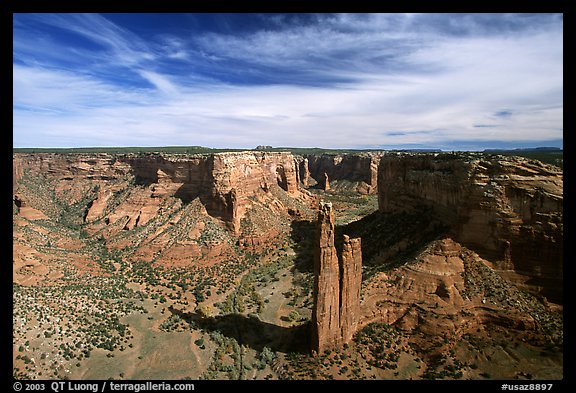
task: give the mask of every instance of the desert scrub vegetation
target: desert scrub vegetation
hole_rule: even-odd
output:
[[[246,270],[248,266],[244,260],[237,258],[223,263],[215,264],[210,266],[194,265],[183,267],[165,267],[157,263],[138,260],[132,263],[131,272],[131,281],[144,285],[148,295],[157,297],[164,295],[175,301],[187,304],[183,298],[186,293],[192,294],[197,304],[202,302],[214,294],[223,293],[236,286],[237,277]]]
[[[343,233],[352,237],[358,237],[362,238],[363,274],[363,285],[365,285],[373,275],[381,271],[389,271],[394,268],[405,264],[421,252],[424,245],[446,232],[447,228],[434,220],[429,209],[423,208],[413,213],[383,214],[377,211],[357,221],[352,222],[347,225],[336,227],[336,239],[341,238]]]
[[[193,327],[189,323],[182,318],[179,314],[173,313],[164,321],[160,325],[160,330],[167,332],[180,332],[189,330]],[[196,345],[203,346],[203,341]]]
[[[243,361],[245,348],[238,343],[234,338],[228,337],[217,331],[210,332],[210,339],[216,346],[212,359],[207,371],[202,374],[199,379],[207,380],[218,379],[223,379],[238,380],[245,379],[246,366]]]
[[[61,213],[58,221],[65,226],[74,229],[78,229],[84,222],[89,209],[92,205],[93,202],[97,197],[100,187],[97,183],[96,185],[87,185],[85,190],[81,199],[77,201],[71,201],[61,198],[59,198],[54,201],[60,205]]]
[[[19,180],[19,186],[18,193],[24,196],[29,206],[36,208],[38,208],[52,220],[57,220],[61,214],[61,206],[55,194],[54,183],[42,173],[35,174],[31,174],[28,170],[24,170],[23,176]]]
[[[423,375],[423,379],[431,379],[435,380],[440,379],[459,379],[463,377],[462,369],[463,369],[467,366],[458,360],[451,357],[443,353],[440,353],[430,356],[426,363],[427,367]]]
[[[368,195],[364,195],[360,194],[354,190],[333,192],[321,192],[317,190],[314,190],[316,194],[320,196],[324,200],[328,202],[332,202],[336,210],[335,219],[335,225],[342,226],[358,220],[378,210],[378,202],[376,194]],[[341,181],[342,184],[348,183],[345,181]]]
[[[342,379],[366,379],[364,371],[366,367],[365,361],[360,356],[356,350],[352,345],[346,345],[338,350],[330,350],[315,356],[307,354],[295,352],[289,352],[285,358],[285,364],[280,375],[282,379],[315,379],[328,380],[337,378]]]
[[[264,299],[257,291],[258,288],[264,286],[270,282],[280,280],[277,276],[279,272],[293,264],[293,258],[286,256],[272,262],[267,262],[257,266],[248,271],[242,278],[235,291],[228,296],[225,301],[216,304],[223,314],[236,312],[241,313],[250,313],[261,314],[264,309],[265,303]]]
[[[504,280],[492,269],[487,266],[483,263],[472,258],[464,258],[464,290],[462,295],[471,298],[482,296],[484,302],[488,302],[502,307],[531,315],[537,323],[538,329],[542,331],[547,337],[550,344],[558,346],[563,346],[563,328],[562,315],[546,309],[542,302],[533,295]]]
[[[144,309],[138,304],[142,298],[142,294],[126,288],[124,284],[111,278],[97,277],[86,279],[84,283],[66,282],[49,286],[26,287],[13,285],[13,344],[15,348],[24,347],[19,360],[23,360],[25,368],[18,370],[20,376],[32,379],[43,377],[52,378],[62,378],[69,374],[71,368],[90,356],[95,349],[107,350],[111,356],[115,350],[121,351],[130,345],[132,334],[129,326],[121,321],[122,317],[135,312],[143,313]],[[33,359],[26,363],[26,358]]]
[[[361,354],[368,364],[383,369],[396,369],[400,354],[403,351],[406,344],[402,335],[393,327],[384,323],[371,323],[355,334],[354,339],[358,346]]]

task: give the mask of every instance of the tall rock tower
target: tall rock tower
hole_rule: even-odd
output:
[[[340,315],[339,309],[340,287],[339,283],[340,279],[339,265],[337,253],[334,243],[334,215],[331,203],[320,202],[317,227],[317,237],[318,245],[315,249],[314,260],[314,302],[312,318],[312,349],[319,353],[338,346],[340,335],[339,329],[340,325],[339,319]]]
[[[329,177],[327,173],[324,173],[322,188],[325,191],[331,190],[330,189]]]
[[[344,241],[341,262],[341,292],[340,315],[340,324],[342,343],[350,342],[357,328],[360,311],[360,296],[362,277],[362,265],[361,238],[350,239],[348,235],[344,235]]]
[[[345,235],[343,253],[340,262],[334,244],[334,214],[332,204],[320,202],[317,227],[317,245],[314,256],[314,301],[312,317],[312,329],[311,348],[313,352],[321,353],[331,349],[335,349],[350,341],[357,327],[359,312],[361,277],[361,247],[360,239],[351,239]]]

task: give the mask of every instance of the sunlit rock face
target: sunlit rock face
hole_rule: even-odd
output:
[[[358,327],[358,323],[360,312],[360,297],[362,278],[362,263],[361,238],[354,238],[344,235],[341,262],[341,293],[340,316],[340,325],[342,342],[347,343],[351,341]]]
[[[346,343],[350,342],[357,329],[360,312],[360,294],[362,279],[362,265],[361,238],[352,239],[344,234],[342,254],[340,260],[334,242],[334,212],[332,204],[320,202],[318,215],[317,230],[317,245],[315,249],[314,272],[315,283],[314,290],[314,301],[311,325],[312,334],[311,341],[311,348],[313,352],[320,354],[328,350],[337,349]]]
[[[18,218],[29,220],[50,220],[77,230],[82,227],[86,236],[98,236],[109,248],[121,250],[129,247],[134,249],[133,255],[146,261],[155,261],[169,265],[193,265],[195,259],[210,256],[212,261],[231,258],[236,245],[256,251],[276,242],[278,236],[290,230],[289,224],[294,215],[305,210],[314,197],[299,186],[297,161],[290,152],[230,152],[213,154],[185,155],[158,153],[136,154],[109,154],[101,153],[79,154],[13,154],[13,210]]]
[[[314,306],[312,316],[312,350],[321,353],[329,349],[334,349],[340,345],[340,313],[339,309],[340,287],[340,276],[337,252],[334,243],[334,211],[331,203],[321,203],[319,208],[317,228],[317,246],[315,250],[314,273],[315,280],[314,293]]]

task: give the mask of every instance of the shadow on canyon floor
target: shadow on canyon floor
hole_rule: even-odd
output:
[[[362,249],[365,269],[364,276],[373,272],[406,263],[412,255],[422,250],[428,243],[446,232],[446,228],[441,226],[425,211],[419,213],[387,215],[376,212],[345,226],[337,226],[335,236],[336,246],[341,254],[343,234],[362,238]],[[256,316],[246,316],[238,313],[208,317],[197,313],[186,313],[170,307],[170,312],[177,315],[191,325],[209,332],[218,331],[225,336],[236,339],[239,343],[261,352],[265,346],[274,351],[308,353],[310,345],[309,338],[310,322],[295,326],[287,327],[263,321]],[[291,223],[291,237],[294,243],[293,248],[295,253],[294,268],[301,278],[292,284],[304,287],[312,284],[314,260],[314,244],[316,237],[316,222],[308,220],[296,220]]]
[[[187,313],[170,307],[169,311],[178,316],[194,327],[202,329],[209,332],[218,331],[225,336],[235,339],[241,345],[245,345],[257,351],[262,351],[264,347],[268,347],[273,351],[307,353],[309,352],[309,323],[304,324],[291,327],[284,327],[265,322],[253,316],[246,316],[239,314],[231,314],[209,317],[203,316],[197,313]]]

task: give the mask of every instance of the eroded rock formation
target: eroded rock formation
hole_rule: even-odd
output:
[[[121,250],[132,248],[134,257],[144,261],[154,261],[171,266],[186,266],[209,257],[210,263],[220,260],[234,259],[236,245],[254,252],[265,249],[290,230],[290,221],[295,217],[311,211],[315,198],[305,190],[300,189],[297,178],[297,164],[291,153],[239,152],[198,155],[149,154],[13,154],[13,210],[18,223],[26,225],[27,220],[51,220],[63,226],[77,230],[81,229],[86,237],[97,236],[108,249]]]
[[[341,268],[341,293],[340,316],[340,324],[342,343],[350,342],[357,329],[360,311],[360,297],[362,277],[362,264],[361,241],[360,237],[351,239],[348,235],[344,235]]]
[[[303,158],[302,160],[298,162],[299,170],[299,177],[301,182],[304,186],[308,186],[309,184],[310,173],[309,168],[309,163],[308,158]]]
[[[324,173],[322,185],[322,189],[325,191],[331,190],[330,189],[330,184],[329,177],[327,173]]]
[[[387,155],[381,159],[379,169],[379,210],[385,213],[396,213],[426,207],[430,209],[438,220],[450,227],[451,236],[457,241],[479,253],[482,257],[495,263],[495,267],[507,274],[519,284],[531,280],[531,289],[560,301],[562,294],[563,253],[563,171],[556,167],[518,157],[510,157],[443,153],[445,154]]]
[[[374,194],[377,192],[378,166],[379,161],[383,154],[380,152],[371,152],[369,153],[338,155],[323,154],[321,155],[308,155],[300,163],[300,167],[301,179],[303,173],[308,173],[307,177],[311,177],[319,184],[323,186],[326,174],[331,182],[334,181],[344,180],[357,183],[356,191],[363,194]],[[308,185],[308,183],[303,184]]]
[[[448,237],[431,243],[410,262],[396,269],[379,273],[369,281],[364,290],[364,300],[361,305],[360,328],[374,321],[387,323],[406,331],[424,333],[427,341],[432,342],[436,336],[454,343],[467,334],[478,336],[486,334],[485,330],[503,327],[508,333],[513,329],[517,329],[517,334],[535,338],[549,335],[548,339],[557,342],[562,340],[561,316],[553,312],[544,304],[524,291],[520,290],[488,266],[491,264],[470,250]]]
[[[225,221],[234,232],[238,231],[241,219],[250,203],[249,198],[256,193],[267,193],[272,185],[278,185],[290,195],[299,197],[300,191],[297,178],[298,166],[291,153],[239,152],[180,157],[156,154],[138,155],[79,154],[72,155],[60,154],[15,154],[13,161],[13,189],[16,196],[18,182],[26,171],[43,174],[55,186],[57,195],[66,195],[67,200],[72,201],[80,200],[86,194],[86,190],[79,190],[77,186],[79,181],[90,181],[91,186],[118,181],[132,175],[137,185],[150,186],[151,198],[174,196],[185,202],[200,198],[208,213]],[[110,197],[117,189],[106,188],[100,191],[92,203],[86,217],[88,222],[99,218],[103,215]],[[132,229],[138,217],[153,212],[143,212],[134,204],[127,228]],[[70,185],[75,182],[74,193]]]
[[[314,271],[315,282],[314,291],[314,306],[312,316],[312,349],[320,353],[339,346],[341,337],[340,328],[340,272],[337,253],[334,243],[334,215],[332,204],[321,202],[318,215],[317,232],[318,246],[315,250]]]
[[[317,238],[318,246],[315,250],[314,271],[315,283],[313,296],[314,300],[311,324],[312,328],[311,347],[313,352],[322,353],[328,350],[337,348],[350,341],[357,328],[360,311],[360,293],[362,277],[362,267],[361,244],[359,238],[351,239],[345,235],[342,256],[339,260],[334,242],[334,214],[332,204],[321,202],[319,208],[317,228]]]

